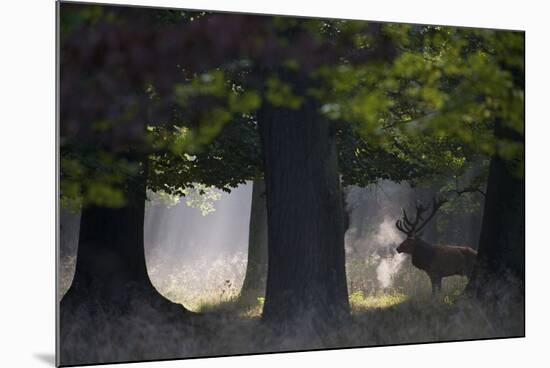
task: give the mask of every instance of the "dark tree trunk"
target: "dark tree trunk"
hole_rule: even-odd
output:
[[[283,326],[290,326],[295,322],[310,323],[312,319],[318,325],[335,322],[340,318],[349,314],[348,294],[346,285],[343,212],[338,173],[336,139],[328,121],[318,114],[318,104],[307,97],[297,109],[270,106],[266,101],[259,115],[262,138],[267,196],[268,222],[268,274],[263,317],[265,321],[278,323]],[[304,96],[308,81],[294,79],[291,84],[293,91]]]
[[[524,242],[525,230],[525,212],[524,201],[525,189],[523,176],[519,171],[519,160],[504,160],[498,154],[491,158],[481,231],[478,249],[478,259],[468,286],[468,291],[473,291],[479,296],[487,295],[487,287],[492,286],[498,281],[500,286],[504,282],[509,284],[504,287],[509,287],[523,295],[524,278],[525,246]],[[509,139],[515,142],[522,142],[522,138],[517,134],[504,129],[500,123],[496,125],[495,134],[498,139]]]
[[[482,208],[479,212],[471,213],[469,217],[470,236],[466,245],[467,245],[476,250],[478,250],[478,245],[480,237],[480,233],[482,220]]]
[[[265,297],[265,292],[267,273],[267,210],[265,184],[263,180],[255,180],[253,185],[249,231],[248,252],[247,268],[242,288],[239,297],[239,302],[249,306],[258,302],[257,297]]]
[[[61,311],[82,305],[99,306],[103,309],[125,313],[131,311],[134,302],[151,304],[156,307],[165,306],[172,306],[184,311],[183,307],[174,305],[158,293],[150,281],[147,270],[144,250],[143,231],[146,193],[145,172],[127,180],[125,188],[126,204],[119,208],[114,208],[95,206],[87,206],[82,211],[75,272],[72,284],[61,303]]]
[[[61,364],[66,365],[82,364],[92,362],[102,362],[105,357],[97,353],[115,345],[119,352],[132,352],[132,359],[139,359],[135,352],[141,351],[144,340],[152,338],[147,330],[152,320],[157,329],[154,333],[170,335],[168,329],[188,329],[189,315],[183,306],[171,302],[156,291],[148,276],[144,252],[143,231],[145,204],[145,173],[127,181],[125,190],[126,204],[119,208],[88,206],[82,210],[75,275],[71,286],[61,301],[59,312],[59,343]],[[166,340],[165,349],[175,349],[175,342]],[[132,329],[128,331],[128,318],[141,323],[132,323]],[[123,360],[128,360],[130,355],[124,355]],[[97,349],[88,349],[94,345]]]
[[[61,209],[59,216],[59,226],[60,224],[59,233],[59,257],[62,259],[71,256],[76,256],[76,252],[78,241],[81,214],[80,210],[72,209],[67,210]]]

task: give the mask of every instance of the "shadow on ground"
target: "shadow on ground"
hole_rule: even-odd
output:
[[[318,333],[318,321],[305,319],[289,333],[276,332],[262,322],[260,316],[261,306],[243,308],[237,303],[224,302],[219,305],[210,305],[200,313],[185,314],[168,318],[161,314],[151,312],[146,309],[135,310],[132,314],[114,316],[104,315],[97,311],[92,317],[84,310],[61,326],[61,363],[65,365],[135,361],[275,352],[337,348],[464,340],[524,336],[523,299],[514,301],[504,298],[492,308],[487,308],[476,301],[463,297],[453,299],[447,294],[433,299],[429,295],[408,298],[392,295],[381,294],[377,296],[351,296],[352,318],[350,322],[328,332]],[[53,363],[53,358],[45,355],[43,359]]]

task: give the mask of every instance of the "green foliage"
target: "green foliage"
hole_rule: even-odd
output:
[[[207,70],[191,71],[179,65],[179,60],[174,60],[174,68],[180,72],[167,94],[161,95],[154,83],[147,83],[142,92],[152,104],[173,104],[174,116],[170,119],[143,118],[148,131],[142,148],[149,156],[148,185],[153,191],[163,191],[169,195],[186,196],[186,190],[198,184],[229,191],[239,183],[263,176],[259,137],[254,115],[262,103],[293,109],[303,108],[304,100],[314,98],[320,103],[319,115],[332,119],[338,139],[340,168],[344,184],[366,185],[380,179],[419,181],[451,176],[459,177],[480,159],[496,154],[506,160],[520,162],[519,169],[523,173],[523,143],[506,138],[495,139],[494,128],[497,121],[523,138],[524,118],[524,34],[519,32],[467,29],[451,27],[395,24],[371,24],[360,21],[305,19],[272,17],[263,24],[268,28],[253,37],[237,42],[255,51],[249,54],[237,53],[209,64]],[[93,156],[91,152],[79,153],[75,150],[61,161],[63,203],[96,204],[119,206],[124,203],[123,184],[127,175],[117,166],[124,166],[124,159],[113,157],[105,163],[100,151],[92,161],[101,163],[100,167],[112,166],[112,170],[96,169],[86,163]],[[132,17],[122,16],[112,8],[97,6],[66,7],[61,18],[61,34],[68,35],[77,31],[92,32],[98,24],[123,23],[129,27]],[[139,99],[128,99],[128,103],[115,117],[96,118],[90,127],[99,137],[107,136],[114,126],[126,126],[141,116]],[[222,19],[211,13],[158,10],[144,24],[152,27],[158,24],[186,24],[211,19],[218,22]],[[299,75],[307,80],[305,91],[272,70]],[[259,66],[264,64],[270,62],[269,73]],[[272,50],[278,50],[281,58],[273,58]],[[231,45],[220,41],[220,47]]]
[[[166,208],[170,208],[178,204],[180,200],[180,197],[166,192],[161,190],[155,192],[151,190],[147,190],[146,193],[147,203],[146,201],[146,206],[160,206]]]
[[[257,92],[250,90],[245,90],[239,85],[233,82],[219,69],[193,76],[186,84],[175,84],[174,91],[177,104],[184,111],[189,110],[194,112],[189,122],[185,120],[185,114],[182,122],[178,122],[178,135],[170,148],[177,153],[197,151],[200,147],[207,144],[220,133],[224,125],[239,116],[253,112],[260,106],[261,100]],[[204,102],[208,104],[208,108],[200,108]]]
[[[495,141],[493,129],[496,120],[501,119],[511,129],[523,135],[523,33],[462,29],[448,27],[387,24],[383,31],[388,34],[401,52],[390,62],[374,62],[367,64],[344,64],[333,67],[327,66],[318,69],[315,76],[325,88],[315,89],[315,96],[324,102],[321,112],[331,119],[348,121],[370,144],[391,152],[403,153],[403,159],[424,162],[436,172],[446,171],[457,175],[479,155],[491,155],[495,152],[507,160],[522,159],[523,145],[507,140]]]
[[[229,94],[229,110],[235,113],[249,113],[258,109],[261,103],[261,99],[257,93],[252,91],[246,91],[239,95],[235,94]]]
[[[155,192],[148,190],[147,195],[148,203],[151,205],[158,205],[168,208],[174,206],[180,202],[180,200],[184,200],[186,205],[199,211],[203,217],[215,211],[215,202],[219,201],[222,197],[222,193],[217,190],[213,187],[208,187],[202,184],[197,183],[190,187],[173,189],[168,192],[164,190],[159,190]],[[170,193],[178,192],[182,194],[181,196]]]
[[[86,153],[84,152],[77,156],[69,151],[62,152],[61,159],[61,171],[62,179],[60,183],[61,204],[62,208],[75,210],[88,205],[93,205],[109,207],[122,207],[126,202],[125,193],[125,186],[134,180],[140,169],[138,164],[103,151]]]
[[[180,153],[176,150],[168,150],[160,149],[154,154],[150,155],[150,168],[148,178],[148,187],[155,191],[163,191],[178,196],[187,196],[186,190],[204,187],[214,187],[223,191],[227,192],[248,180],[252,180],[263,177],[263,172],[259,136],[257,129],[257,123],[248,115],[242,115],[224,126],[221,131],[211,142],[192,154],[184,152]],[[163,141],[162,146],[170,146],[173,135],[181,134],[181,128],[176,127],[172,130],[158,127],[150,130],[155,142]]]
[[[212,187],[207,187],[201,184],[197,184],[190,188],[186,188],[182,191],[185,197],[185,202],[187,206],[198,209],[204,217],[205,216],[215,211],[214,202],[220,200],[223,194],[216,190]]]
[[[62,38],[63,38],[82,27],[93,25],[95,22],[104,17],[106,12],[104,7],[99,5],[91,5],[84,8],[76,8],[74,9],[63,6],[62,16],[59,18],[60,34]],[[112,18],[111,14],[108,18]]]
[[[288,84],[283,82],[276,77],[273,76],[268,78],[265,82],[267,87],[266,95],[266,99],[274,106],[281,107],[286,107],[292,109],[298,109],[301,105],[303,101],[303,97],[295,95],[292,91],[292,87]]]
[[[408,79],[406,91],[417,89],[409,96],[416,99],[423,111],[422,119],[408,129],[409,134],[426,134],[449,137],[468,149],[479,154],[488,155],[496,153],[507,159],[522,157],[517,155],[521,149],[505,141],[495,141],[493,133],[495,121],[501,119],[518,133],[523,134],[523,82],[514,80],[514,72],[523,76],[523,69],[512,71],[501,61],[508,58],[517,66],[517,60],[523,58],[523,47],[518,47],[523,41],[523,34],[516,32],[499,32],[488,30],[453,29],[446,27],[437,27],[437,29],[428,29],[423,36],[424,42],[421,55],[414,49],[397,59],[394,65],[394,76],[404,75]],[[496,49],[504,38],[511,48],[503,47]],[[417,57],[407,56],[416,51]]]

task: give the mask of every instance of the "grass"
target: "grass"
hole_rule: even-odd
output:
[[[202,313],[226,315],[236,315],[243,318],[260,318],[262,313],[263,304],[264,298],[258,297],[257,303],[252,305],[248,304],[241,304],[238,299],[238,295],[221,301],[217,301],[216,299],[210,300],[207,299],[199,301],[197,312]]]
[[[391,307],[406,301],[409,297],[403,293],[397,292],[384,293],[384,292],[372,295],[365,295],[362,291],[358,291],[353,293],[349,296],[350,304],[352,309],[352,313],[356,313],[362,311],[372,309],[378,309]]]
[[[153,283],[160,293],[169,299],[193,311],[203,313],[231,313],[250,318],[262,316],[263,298],[259,297],[256,305],[239,305],[238,297],[246,269],[246,254],[238,253],[230,257],[222,257],[215,259],[200,258],[181,265],[170,264],[160,258],[148,262],[149,273]],[[429,279],[425,273],[413,267],[409,259],[405,259],[396,273],[391,275],[391,287],[383,287],[377,280],[377,268],[381,261],[380,257],[372,256],[365,258],[348,258],[346,265],[350,306],[355,314],[371,309],[388,308],[412,299],[425,301],[431,299],[431,287]],[[467,282],[467,277],[454,276],[443,279],[442,293],[439,297],[441,302],[450,305],[455,303],[462,293]],[[70,255],[60,262],[60,299],[69,287],[74,273],[75,257]]]
[[[524,335],[523,301],[508,297],[504,292],[499,294],[499,303],[490,309],[476,301],[465,298],[462,293],[467,282],[465,277],[456,276],[443,279],[442,293],[432,299],[429,278],[410,264],[410,259],[405,259],[396,272],[390,276],[390,285],[382,285],[377,280],[378,266],[381,260],[374,257],[363,259],[347,259],[348,290],[352,315],[350,324],[329,332],[317,333],[316,321],[304,321],[296,333],[287,335],[275,332],[260,322],[264,299],[259,297],[254,305],[239,304],[238,296],[246,267],[245,255],[228,259],[208,260],[170,267],[159,260],[149,263],[149,273],[156,288],[165,296],[201,314],[188,323],[175,324],[143,306],[141,311],[131,316],[101,325],[95,320],[88,323],[92,326],[100,325],[102,332],[96,336],[78,323],[91,318],[87,312],[78,318],[62,341],[67,363],[104,362],[199,356],[209,356],[359,346],[365,346],[487,338]],[[71,265],[61,263],[61,292],[70,285]]]

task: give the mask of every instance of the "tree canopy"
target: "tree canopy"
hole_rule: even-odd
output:
[[[344,185],[367,185],[381,179],[416,181],[439,175],[459,177],[480,158],[496,154],[507,160],[523,160],[523,145],[509,139],[496,139],[493,133],[495,121],[500,120],[513,131],[523,136],[523,33],[436,26],[386,24],[358,21],[311,19],[164,10],[134,9],[122,12],[116,7],[89,5],[63,4],[65,9],[61,22],[62,53],[61,58],[61,130],[62,172],[61,189],[65,204],[102,204],[116,207],[124,203],[124,182],[145,169],[150,189],[181,195],[196,183],[228,190],[245,181],[262,177],[263,170],[256,112],[265,100],[275,106],[298,108],[306,97],[316,98],[320,105],[319,115],[330,119],[338,139],[340,172]],[[287,78],[297,74],[306,75],[310,82],[306,91],[294,91]],[[135,159],[136,152],[148,157],[147,165]]]

